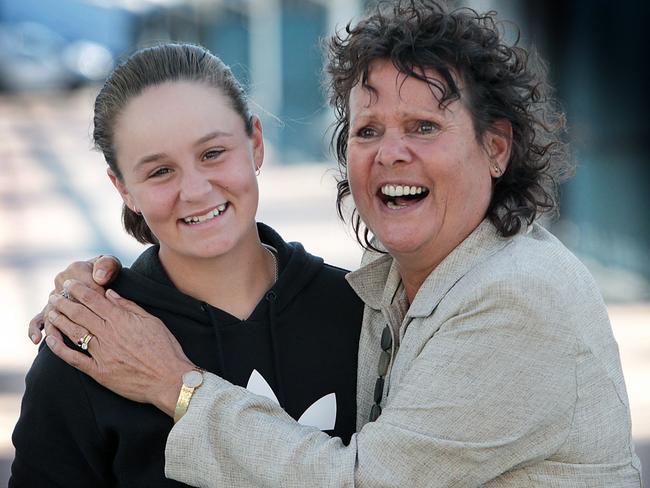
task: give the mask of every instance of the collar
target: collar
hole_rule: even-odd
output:
[[[464,240],[431,272],[422,285],[408,311],[409,317],[425,317],[430,315],[450,289],[473,268],[507,245],[510,239],[500,237],[490,220],[486,219]],[[372,309],[379,310],[391,304],[400,288],[401,282],[397,262],[389,255],[384,255],[373,260],[358,270],[347,275],[348,282],[364,303]]]

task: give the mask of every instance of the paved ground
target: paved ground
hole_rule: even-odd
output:
[[[2,325],[0,345],[0,486],[5,485],[13,453],[10,436],[18,415],[24,375],[37,349],[26,339],[26,326],[29,319],[43,304],[51,287],[53,275],[73,259],[90,257],[102,253],[111,253],[121,256],[127,264],[142,248],[120,229],[120,201],[107,180],[101,155],[90,151],[92,90],[69,95],[0,98],[0,290],[0,318]],[[360,250],[335,217],[333,176],[324,165],[308,165],[281,167],[270,161],[264,167],[261,178],[261,209],[259,219],[274,226],[289,240],[301,240],[311,252],[325,256],[329,262],[348,268],[357,266]],[[619,343],[632,409],[634,435],[647,472],[650,469],[650,304],[609,307],[614,330]]]

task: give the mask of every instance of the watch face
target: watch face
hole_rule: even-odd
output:
[[[184,385],[191,388],[195,388],[201,385],[203,381],[203,375],[199,371],[193,370],[184,374],[182,379]]]

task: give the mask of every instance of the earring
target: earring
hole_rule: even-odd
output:
[[[258,176],[259,176],[261,171],[260,169],[261,168],[256,166],[255,175]]]
[[[502,170],[499,166],[495,164],[493,167],[494,172],[495,172],[497,177],[500,177],[502,174]]]

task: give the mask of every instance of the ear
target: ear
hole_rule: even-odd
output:
[[[125,204],[132,210],[134,209],[134,203],[132,198],[126,187],[119,177],[115,174],[113,170],[107,167],[107,174],[112,183],[120,194]]]
[[[258,169],[262,166],[264,158],[264,150],[263,131],[260,119],[254,115],[252,117],[252,133],[251,137],[253,149],[253,160],[256,168]]]
[[[491,164],[498,168],[498,176],[502,175],[506,171],[511,154],[512,138],[512,126],[509,120],[505,119],[500,119],[494,123],[490,129],[485,133],[484,140],[484,145],[490,160]]]

